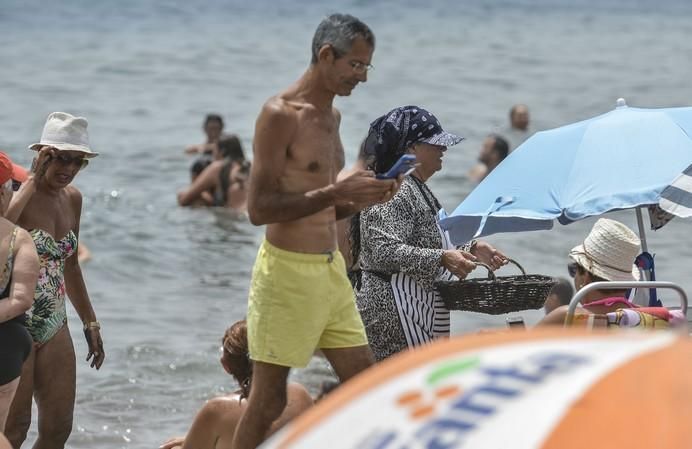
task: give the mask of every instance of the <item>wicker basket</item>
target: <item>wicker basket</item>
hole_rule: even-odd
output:
[[[479,278],[457,281],[437,281],[435,286],[448,309],[470,311],[494,315],[524,310],[541,308],[552,287],[556,284],[556,280],[552,277],[540,275],[527,275],[524,269],[516,261],[509,259],[511,263],[515,264],[521,271],[523,275],[505,276],[496,277],[488,265],[477,263],[488,270],[488,278],[484,279]]]

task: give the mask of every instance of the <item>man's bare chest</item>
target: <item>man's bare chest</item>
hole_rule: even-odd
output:
[[[288,149],[287,158],[290,164],[300,170],[304,170],[310,173],[337,173],[344,167],[344,152],[337,127],[322,123],[311,123],[314,126],[299,128],[292,143]]]

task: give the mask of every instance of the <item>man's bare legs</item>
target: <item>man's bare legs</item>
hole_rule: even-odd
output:
[[[361,346],[345,348],[327,349],[322,349],[322,351],[330,363],[342,383],[347,381],[362,371],[372,366],[375,362],[373,354],[369,346]]]
[[[233,449],[254,449],[263,442],[271,425],[281,414],[286,406],[287,398],[287,377],[291,368],[255,361],[253,365],[253,372],[251,390],[247,406],[237,426],[233,441]]]

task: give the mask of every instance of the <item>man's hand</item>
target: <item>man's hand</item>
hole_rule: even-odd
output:
[[[476,257],[470,253],[459,249],[455,250],[448,250],[444,251],[441,260],[441,265],[455,275],[460,279],[464,279],[468,274],[476,268]]]
[[[508,258],[501,252],[486,242],[482,241],[478,241],[471,250],[471,253],[476,257],[478,261],[490,266],[493,270],[497,270],[502,266],[508,264]]]
[[[366,170],[359,170],[332,185],[332,191],[335,197],[335,205],[358,205],[362,208],[389,201],[398,191],[400,179],[385,179],[387,180],[376,179],[374,172]]]

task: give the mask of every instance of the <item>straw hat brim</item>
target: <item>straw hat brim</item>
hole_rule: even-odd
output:
[[[63,151],[68,151],[79,152],[84,154],[86,158],[91,158],[95,157],[99,155],[99,153],[93,151],[89,148],[85,146],[65,143],[41,142],[39,143],[35,143],[27,147],[31,150],[37,151],[43,146],[50,146],[58,150]]]
[[[632,269],[630,273],[618,270],[617,269],[601,265],[596,261],[594,261],[587,257],[583,244],[576,246],[569,252],[569,257],[594,275],[609,281],[636,281],[640,280],[640,273],[638,268],[632,263]]]

